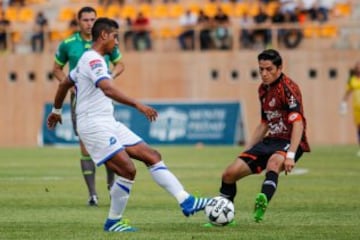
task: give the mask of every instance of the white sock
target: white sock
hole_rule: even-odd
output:
[[[134,182],[134,181],[129,180],[122,177],[119,177],[114,183],[111,188],[110,193],[111,197],[111,201],[110,206],[108,218],[111,219],[119,219],[122,217],[123,213],[124,212],[129,198],[132,186]]]
[[[175,197],[178,202],[178,203],[182,203],[189,195],[184,189],[182,185],[172,172],[170,172],[166,166],[163,161],[161,161],[148,168],[151,174],[151,175],[155,182],[170,193],[171,195]]]

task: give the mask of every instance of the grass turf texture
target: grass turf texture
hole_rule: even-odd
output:
[[[311,154],[305,154],[297,165],[297,169],[307,169],[308,173],[301,175],[281,175],[277,193],[269,205],[263,222],[255,223],[252,218],[252,213],[255,197],[259,191],[264,175],[251,176],[238,183],[238,193],[235,204],[237,226],[206,228],[202,226],[206,221],[203,211],[189,218],[183,216],[175,200],[153,182],[145,166],[137,162],[137,176],[125,215],[140,231],[135,233],[106,233],[101,230],[109,208],[109,196],[106,188],[105,171],[104,167],[97,168],[97,188],[100,201],[98,209],[86,206],[87,193],[80,171],[77,148],[68,148],[0,149],[0,239],[53,239],[134,239],[138,240],[183,239],[292,239],[359,239],[360,233],[360,190],[359,186],[360,158],[356,156],[357,146],[316,146]],[[243,148],[238,147],[206,146],[202,148],[187,147],[158,147],[167,165],[179,178],[189,192],[205,196],[214,196],[218,194],[221,172]]]

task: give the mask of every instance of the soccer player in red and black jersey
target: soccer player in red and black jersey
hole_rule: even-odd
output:
[[[262,82],[258,90],[259,98],[261,105],[261,120],[255,131],[245,147],[245,150],[236,159],[232,164],[226,168],[222,176],[222,182],[219,194],[233,201],[237,193],[236,182],[249,175],[260,173],[265,170],[265,178],[262,184],[261,191],[256,197],[255,203],[254,218],[256,222],[260,222],[263,218],[266,209],[268,204],[277,189],[279,174],[284,170],[286,175],[292,171],[298,159],[302,156],[303,152],[310,152],[310,148],[306,136],[306,121],[304,115],[301,92],[298,85],[282,72],[282,59],[280,55],[276,50],[269,49],[259,53],[258,58],[259,70]]]

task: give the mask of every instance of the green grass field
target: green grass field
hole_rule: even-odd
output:
[[[360,166],[360,158],[356,156],[357,146],[313,146],[313,152],[304,156],[297,165],[297,169],[308,170],[303,174],[293,174],[280,177],[278,191],[269,206],[263,222],[259,224],[252,221],[252,212],[255,196],[259,190],[264,175],[251,176],[238,183],[238,193],[235,203],[237,226],[206,228],[202,226],[206,221],[203,212],[189,218],[183,216],[175,200],[153,182],[146,168],[137,162],[138,171],[136,180],[125,215],[140,231],[135,233],[106,233],[101,229],[108,212],[109,198],[106,188],[104,167],[97,168],[97,187],[101,205],[97,208],[86,207],[87,193],[80,171],[77,148],[0,149],[0,239],[50,239],[134,239],[138,240],[183,239],[189,240],[196,239],[272,239],[276,240],[287,239],[360,239],[360,190],[359,186]],[[233,159],[241,151],[241,147],[215,147],[207,146],[200,148],[188,147],[158,147],[167,165],[180,179],[188,191],[205,196],[217,196],[222,171]]]

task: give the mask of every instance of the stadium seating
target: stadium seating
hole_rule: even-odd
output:
[[[32,22],[34,19],[34,10],[31,8],[27,7],[23,7],[22,9],[21,7],[18,13],[18,21],[28,23],[28,22]]]
[[[187,6],[188,10],[189,8],[191,12],[192,10],[192,12],[197,14],[200,10],[201,9],[200,5],[194,2],[193,2]]]
[[[169,11],[169,17],[174,18],[179,18],[185,11],[184,7],[180,4],[174,4],[170,5],[168,9]]]
[[[209,16],[210,17],[216,16],[215,15],[217,11],[217,5],[214,3],[208,2],[210,3],[206,3],[203,8],[205,14]]]
[[[338,34],[338,27],[334,25],[330,24],[326,24],[320,27],[319,35],[320,37],[329,38],[333,38],[337,36]]]
[[[70,7],[61,7],[59,11],[58,20],[65,22],[69,22],[73,17],[76,13],[74,9]]]
[[[235,13],[233,4],[228,2],[224,2],[223,4],[222,2],[220,6],[224,13],[226,14],[230,17],[234,17],[235,16],[234,12]]]
[[[136,10],[135,6],[131,5],[126,5],[122,8],[121,13],[121,17],[124,19],[128,17],[132,19],[134,19],[137,15],[137,8]]]
[[[311,38],[318,37],[320,35],[319,31],[320,33],[319,27],[316,25],[309,25],[304,27],[303,32],[305,38]]]
[[[188,0],[166,3],[161,0],[154,1],[153,4],[143,2],[139,4],[135,2],[128,3],[121,5],[113,3],[108,6],[102,6],[90,0],[64,0],[64,3],[57,3],[57,8],[53,11],[45,11],[56,14],[48,15],[49,21],[49,41],[57,41],[67,35],[66,31],[68,24],[74,17],[78,9],[86,3],[94,7],[97,11],[99,17],[104,16],[116,19],[122,21],[128,17],[133,19],[137,16],[138,12],[142,12],[146,16],[152,21],[152,27],[153,37],[160,39],[176,38],[179,33],[179,25],[178,20],[181,15],[188,9],[197,14],[201,9],[211,17],[215,15],[218,7],[221,7],[224,12],[230,16],[234,23],[247,12],[250,16],[256,15],[259,10],[259,1],[239,1],[235,3],[228,1],[222,1],[212,2],[208,0]],[[45,6],[44,3],[56,2],[53,0],[29,0],[27,6],[23,7],[8,7],[5,12],[6,16],[10,21],[15,23],[14,36],[15,42],[19,42],[23,40],[24,32],[29,31],[28,23],[34,20],[34,13]],[[339,27],[330,20],[329,24],[320,24],[316,22],[312,23],[304,18],[300,26],[303,30],[305,39],[310,38],[333,39],[339,35]],[[352,11],[352,6],[347,3],[339,3],[334,6],[332,17],[337,19],[351,15]],[[266,13],[272,16],[279,5],[278,1],[271,1],[265,5],[264,4]],[[238,31],[236,23],[234,24],[234,31]],[[47,8],[51,5],[47,4]],[[160,44],[155,43],[155,46]]]
[[[109,18],[113,18],[115,19],[120,18],[121,9],[119,5],[112,5],[108,6],[105,10],[105,16]]]
[[[13,7],[12,6],[8,7],[5,11],[5,16],[8,20],[12,22],[16,22],[18,19],[18,9],[17,7]]]
[[[106,15],[106,11],[105,7],[101,6],[102,5],[98,5],[93,7],[95,8],[95,9],[97,13],[97,17],[105,17]]]
[[[149,4],[147,4],[143,3],[139,5],[138,10],[138,11],[143,13],[143,15],[149,18],[152,18],[152,6]]]
[[[350,16],[352,12],[352,8],[350,4],[346,2],[344,3],[339,3],[335,4],[333,11],[335,15],[335,16],[342,17],[346,17]]]
[[[153,9],[153,12],[152,17],[154,18],[158,18],[162,19],[167,18],[169,17],[168,10],[168,9],[167,5],[163,4],[158,4],[160,5],[156,5]]]

